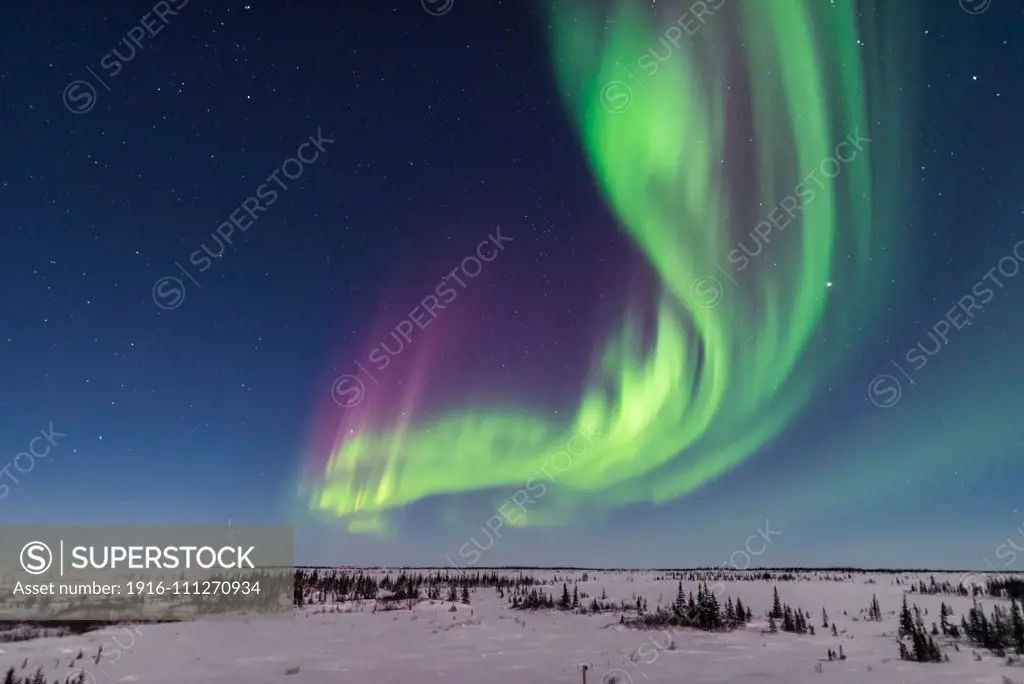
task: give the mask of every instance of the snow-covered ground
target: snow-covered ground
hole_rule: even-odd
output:
[[[224,622],[209,621],[111,628],[78,636],[53,637],[0,644],[0,678],[12,666],[21,678],[42,667],[48,681],[62,683],[84,669],[87,682],[188,683],[192,682],[322,684],[338,682],[424,684],[582,682],[581,664],[588,664],[587,681],[591,684],[723,683],[796,684],[828,682],[839,684],[1002,684],[1004,676],[1015,682],[1024,681],[1024,667],[978,649],[979,661],[961,640],[959,652],[948,637],[935,637],[950,662],[921,664],[899,660],[895,632],[907,582],[925,578],[908,575],[821,572],[799,573],[797,581],[724,581],[713,589],[722,601],[739,598],[753,611],[754,620],[742,629],[724,634],[685,629],[643,631],[620,626],[618,613],[579,615],[558,610],[531,612],[511,609],[492,586],[470,591],[470,605],[425,601],[408,610],[373,612],[374,602],[310,605],[295,610],[295,618]],[[588,580],[577,585],[582,594],[635,603],[637,595],[646,599],[650,610],[671,604],[677,593],[677,579],[656,579],[664,572],[588,570]],[[767,614],[776,586],[783,602],[809,612],[817,634],[767,633]],[[971,604],[959,596],[913,594],[907,598],[926,612],[925,623],[938,622],[940,602],[956,611],[950,621],[957,625]],[[526,571],[536,577],[561,579],[544,590],[560,597],[563,577],[580,581],[584,571]],[[874,594],[882,610],[882,623],[864,620]],[[821,627],[823,607],[838,628],[838,639]],[[846,660],[828,661],[825,653],[842,645]],[[960,582],[960,575],[933,573],[937,581]],[[683,581],[684,590],[697,592],[696,582]],[[101,644],[104,652],[97,663],[93,660]],[[498,570],[499,574],[515,575],[518,571]]]

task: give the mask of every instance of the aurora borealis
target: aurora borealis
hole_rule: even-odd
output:
[[[873,50],[892,49],[872,26],[858,20],[856,2],[842,0],[825,4],[808,2],[707,4],[699,34],[682,40],[676,19],[690,14],[689,3],[670,3],[653,16],[645,3],[615,2],[607,14],[590,3],[560,3],[551,9],[551,51],[557,82],[577,128],[596,184],[620,225],[645,258],[658,283],[650,325],[645,325],[643,301],[624,313],[618,333],[597,343],[596,361],[569,419],[559,423],[533,412],[528,404],[486,409],[458,406],[429,422],[395,421],[363,411],[361,418],[343,420],[321,479],[309,495],[311,507],[347,520],[351,531],[386,529],[382,513],[432,497],[521,486],[561,455],[563,465],[544,506],[527,511],[515,525],[569,522],[576,511],[670,501],[684,497],[744,463],[780,433],[805,406],[847,351],[818,341],[866,324],[865,305],[885,263],[878,245],[899,241],[889,195],[898,182],[903,156],[891,138],[879,149],[874,115],[899,120],[892,74],[877,75],[860,43],[871,42]],[[781,234],[763,248],[771,254],[755,261],[749,272],[725,284],[711,274],[714,265],[743,245],[744,233],[769,216]],[[637,60],[659,59],[658,69],[637,88],[624,81]],[[574,451],[567,446],[579,434],[596,435]],[[776,206],[787,212],[786,225],[764,208]],[[417,404],[411,390],[392,410]]]
[[[755,564],[980,567],[1021,524],[1024,298],[1024,206],[1020,203],[1024,60],[1019,3],[898,0],[540,0],[489,2],[401,3],[253,2],[189,6],[139,48],[114,81],[98,83],[103,55],[140,30],[143,11],[94,4],[60,11],[36,2],[10,7],[0,102],[8,127],[0,179],[0,327],[0,501],[4,524],[293,524],[297,562],[331,564],[717,566],[766,525],[779,534]],[[198,278],[186,260],[317,128],[334,143],[248,230],[239,229]],[[31,440],[52,427],[63,436],[51,456],[26,460]],[[176,280],[185,305],[165,309],[152,296],[156,281]],[[86,112],[61,98],[70,82],[79,106],[88,81],[97,92]]]

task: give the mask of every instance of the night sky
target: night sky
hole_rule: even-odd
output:
[[[467,565],[466,542],[489,546],[482,526],[528,479],[475,451],[490,415],[503,418],[485,449],[505,454],[545,431],[571,434],[601,353],[638,311],[640,346],[652,345],[662,280],[649,262],[693,259],[642,242],[608,196],[633,177],[628,142],[606,155],[587,146],[580,131],[607,114],[579,120],[566,84],[601,45],[552,41],[555,20],[539,3],[498,1],[356,3],[274,1],[63,3],[48,0],[3,9],[0,73],[0,462],[0,521],[6,524],[295,524],[297,563]],[[932,0],[882,30],[887,46],[861,43],[867,84],[901,98],[899,121],[868,115],[877,202],[892,198],[870,221],[877,236],[857,291],[840,264],[818,280],[827,305],[793,371],[802,396],[734,465],[675,496],[643,497],[672,474],[652,467],[643,486],[627,471],[648,456],[645,431],[607,448],[623,461],[600,467],[583,459],[567,476],[586,491],[540,498],[526,514],[544,525],[500,529],[478,564],[684,566],[723,564],[768,522],[775,535],[753,565],[834,565],[1021,569],[995,557],[1008,538],[1024,545],[1019,489],[1024,451],[1024,303],[1024,161],[1024,6],[1008,1]],[[387,483],[390,470],[420,473],[395,489],[383,515],[356,523],[321,500],[337,452],[364,432],[384,435],[371,462],[350,465],[345,482]],[[712,323],[750,344],[750,359],[738,359],[717,430],[737,438],[758,430],[737,419],[770,342],[731,307],[727,291]],[[765,293],[767,274],[807,263],[775,238],[736,286],[711,262],[688,274],[753,297]],[[731,6],[688,39],[734,71],[755,47],[730,34]],[[772,207],[756,199],[729,205],[733,248]],[[669,215],[683,191],[667,187],[624,213]],[[929,334],[972,291],[979,306],[954,320],[938,348]],[[721,173],[748,190],[761,171],[730,159]],[[632,3],[660,20],[689,11],[685,2]],[[728,95],[776,77],[766,68],[729,81]],[[833,261],[849,258],[840,241],[853,238],[840,202]],[[629,116],[644,116],[662,101],[637,89]],[[711,347],[693,352],[697,377],[713,369]],[[612,3],[582,4],[580,26]],[[632,401],[622,412],[643,424],[647,405]],[[660,219],[683,232],[691,229],[682,214]],[[764,144],[764,130],[753,125],[741,139]],[[762,119],[741,103],[729,118]],[[596,471],[631,483],[604,486]],[[662,378],[674,393],[688,382]]]

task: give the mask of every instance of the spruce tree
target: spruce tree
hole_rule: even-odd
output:
[[[942,658],[937,645],[934,640],[930,635],[928,638],[927,649],[928,660],[931,662],[941,662]]]
[[[464,585],[462,589],[462,594],[461,599],[462,603],[468,605],[470,602],[470,598],[468,590],[468,585]]]
[[[988,620],[985,615],[983,609],[979,609],[976,611],[977,617],[977,623],[976,638],[987,648],[991,642],[990,631],[990,626]]]
[[[777,586],[773,589],[773,606],[771,616],[778,619],[783,617],[783,613],[782,606],[778,591]]]
[[[899,636],[904,637],[915,633],[913,618],[907,604],[906,594],[903,599],[903,604],[900,615],[899,630]]]
[[[829,626],[828,618],[827,613],[824,607],[822,609],[822,627],[827,629]]]
[[[776,633],[778,630],[775,620],[774,615],[769,615],[769,633]]]
[[[569,592],[568,591],[567,584],[563,583],[563,592],[562,597],[560,602],[560,606],[564,609],[568,609],[571,605]]]
[[[875,594],[873,594],[871,606],[869,612],[870,618],[875,621],[881,621],[882,619],[880,607],[879,603]]]
[[[710,591],[705,580],[704,590],[706,621],[706,629],[716,630],[722,628],[722,618],[719,603],[714,593]]]
[[[990,625],[990,640],[992,644],[998,648],[1000,644],[1008,640],[1007,637],[1009,631],[1002,617],[1002,611],[998,605],[994,605]]]
[[[913,644],[913,655],[915,660],[919,662],[924,662],[928,659],[927,648],[927,644],[920,632],[915,628],[911,633]]]
[[[831,628],[831,632],[832,636],[838,638],[838,634],[836,624],[833,620]]]
[[[1011,618],[1012,640],[1015,651],[1018,655],[1024,654],[1024,619],[1022,619],[1022,614],[1019,603],[1013,597],[1011,605]]]

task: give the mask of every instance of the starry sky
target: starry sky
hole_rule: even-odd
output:
[[[482,547],[479,565],[697,566],[725,564],[744,548],[753,565],[835,565],[1012,569],[994,554],[1024,523],[1018,492],[1024,443],[1021,347],[1024,249],[1024,220],[1022,144],[1024,7],[1005,0],[934,0],[887,29],[907,55],[862,40],[837,48],[863,51],[869,74],[897,72],[883,87],[903,100],[901,119],[868,121],[882,130],[879,163],[900,147],[901,172],[887,184],[893,205],[875,213],[883,238],[864,262],[869,287],[857,291],[840,275],[824,278],[829,309],[866,313],[840,329],[824,316],[798,364],[814,364],[803,400],[737,464],[678,496],[656,502],[598,487],[564,510],[556,496],[538,501],[529,516],[558,512],[559,524],[480,529],[525,482],[427,487],[363,529],[317,498],[338,451],[365,430],[431,435],[458,450],[471,435],[437,429],[453,411],[528,414],[570,429],[603,341],[619,333],[627,310],[653,317],[661,286],[647,246],[616,205],[614,158],[594,152],[583,131],[591,120],[567,106],[570,74],[590,48],[550,39],[557,20],[535,2],[402,0],[388,4],[273,1],[65,3],[45,1],[4,9],[0,92],[0,463],[0,521],[6,524],[294,524],[299,563],[467,565],[466,543]],[[411,452],[422,442],[395,440],[408,467],[432,481],[486,483],[486,464]],[[379,463],[354,465],[346,477],[386,481]],[[764,271],[787,268],[786,244],[761,256]],[[960,318],[946,314],[972,291],[984,305]],[[697,32],[707,50],[729,33],[721,25]],[[737,211],[743,235],[759,220],[756,201],[750,212]],[[765,547],[749,540],[767,525],[776,532]],[[770,69],[748,74],[751,84],[774,79]],[[932,335],[944,319],[947,340],[936,348]],[[819,370],[811,355],[842,359]],[[656,16],[666,3],[633,4]],[[850,259],[838,241],[831,260]]]

